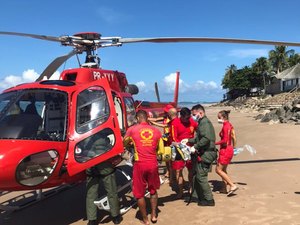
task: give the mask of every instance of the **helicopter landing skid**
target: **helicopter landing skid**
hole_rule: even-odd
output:
[[[49,189],[42,189],[25,192],[23,192],[19,195],[12,198],[9,197],[10,194],[14,192],[10,191],[0,191],[0,196],[4,196],[10,199],[0,203],[0,215],[2,214],[11,213],[18,210],[22,209],[31,205],[39,202],[60,192],[68,189],[74,186],[75,184],[71,185],[64,185],[57,187]]]

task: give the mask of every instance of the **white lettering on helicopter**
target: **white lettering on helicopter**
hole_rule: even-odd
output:
[[[103,78],[107,78],[109,82],[110,81],[114,81],[114,74],[112,73],[101,73],[97,71],[93,71],[93,78],[94,80],[98,80]]]

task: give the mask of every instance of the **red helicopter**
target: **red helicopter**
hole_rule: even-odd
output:
[[[148,42],[158,43],[181,42],[213,42],[263,44],[300,46],[299,43],[217,38],[136,38],[104,37],[97,33],[79,33],[72,36],[63,36],[57,37],[41,35],[0,31],[0,35],[14,35],[58,42],[65,46],[70,46],[74,49],[68,54],[57,58],[49,65],[35,82],[19,85],[5,90],[0,96],[0,190],[10,191],[48,188],[67,183],[73,183],[84,179],[86,169],[115,156],[123,151],[122,136],[126,129],[135,122],[135,113],[137,109],[144,109],[152,116],[157,117],[163,115],[163,108],[167,103],[134,101],[133,95],[138,93],[137,86],[129,84],[124,73],[116,71],[100,69],[99,59],[95,51],[99,48],[114,46],[120,46],[125,43]],[[59,80],[47,80],[66,60],[75,55],[86,52],[86,61],[79,68],[64,70],[61,74]],[[178,72],[173,106],[177,107],[179,79]],[[93,143],[97,140],[102,140],[103,148],[94,148]]]

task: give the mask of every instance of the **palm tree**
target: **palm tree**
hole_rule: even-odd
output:
[[[266,74],[267,76],[270,69],[270,66],[268,61],[267,58],[263,57],[261,57],[256,59],[256,62],[253,63],[252,66],[253,71],[257,74],[262,76],[263,80],[263,87],[265,91],[266,85]]]
[[[297,54],[291,54],[289,58],[288,57],[288,61],[289,67],[295,66],[296,64],[300,63],[300,55],[296,53]]]
[[[233,64],[231,65],[226,68],[224,77],[222,81],[223,88],[227,88],[229,84],[230,80],[231,79],[233,74],[237,71],[237,67]]]
[[[233,64],[229,66],[228,66],[226,70],[225,77],[227,76],[229,80],[231,78],[232,74],[233,74],[237,71],[237,67]]]
[[[275,49],[270,51],[269,54],[269,61],[270,61],[273,68],[273,70],[277,72],[277,74],[284,70],[288,65],[288,58],[289,56],[294,54],[294,50],[287,50],[287,46],[275,46]]]

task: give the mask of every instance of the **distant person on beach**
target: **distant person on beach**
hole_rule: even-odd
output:
[[[160,151],[160,152],[164,151],[164,147],[162,139],[162,135],[160,131],[156,128],[148,124],[148,116],[146,112],[142,110],[139,110],[136,115],[137,120],[138,124],[131,126],[127,131],[124,138],[124,146],[134,145],[134,159],[132,183],[132,189],[134,197],[137,199],[137,203],[142,217],[141,223],[148,225],[150,224],[148,219],[146,207],[146,202],[144,197],[146,189],[150,192],[151,218],[152,223],[157,223],[157,204],[158,196],[157,191],[160,186],[160,180],[158,170],[157,152]]]
[[[220,191],[221,193],[225,193],[229,196],[233,194],[238,188],[231,180],[227,173],[227,168],[233,157],[234,150],[233,149],[232,137],[231,133],[233,132],[233,127],[231,123],[229,121],[229,116],[230,110],[222,110],[217,115],[219,123],[223,124],[222,129],[219,134],[221,140],[215,143],[216,145],[220,145],[219,156],[217,163],[216,169],[216,173],[221,177],[224,183],[223,187]],[[227,187],[229,184],[230,188],[228,192],[227,191]]]
[[[217,156],[215,145],[215,131],[213,126],[210,120],[206,116],[204,107],[200,104],[192,106],[192,110],[193,119],[198,122],[198,126],[196,130],[195,138],[189,139],[188,140],[189,143],[193,144],[193,147],[191,148],[192,152],[195,152],[193,163],[193,170],[195,170],[194,184],[192,185],[194,186],[193,197],[196,197],[198,201],[198,205],[203,206],[214,206],[215,204],[213,197],[212,191],[208,182],[208,173],[210,170],[212,163],[216,160]]]
[[[179,118],[175,118],[171,123],[171,134],[173,142],[177,143],[181,143],[182,140],[185,139],[193,138],[195,130],[197,129],[198,123],[194,121],[191,117],[191,110],[186,107],[182,107],[180,111],[180,116]],[[186,166],[188,170],[189,188],[190,189],[191,189],[192,183],[192,176],[193,178],[192,169],[192,164],[191,160],[185,161],[179,153],[180,152],[176,151],[176,156],[174,161],[172,161],[172,170],[175,171],[176,176],[176,180],[178,187],[178,193],[177,198],[182,198],[183,194],[183,168]]]

